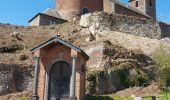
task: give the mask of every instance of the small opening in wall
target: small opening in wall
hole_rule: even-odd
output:
[[[152,7],[152,0],[150,0],[150,7]]]
[[[84,63],[81,67],[81,73],[85,73],[86,69]]]
[[[136,7],[140,6],[139,5],[139,1],[136,1]]]
[[[84,7],[82,10],[82,13],[85,14],[89,13],[90,12],[88,8]]]

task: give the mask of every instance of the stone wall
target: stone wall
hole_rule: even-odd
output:
[[[132,0],[130,3],[131,6],[140,10],[145,11],[147,15],[151,16],[152,18],[156,19],[156,1],[154,0],[142,0],[138,1],[138,7],[136,7],[136,1],[138,0]],[[151,5],[150,6],[150,4],[151,4]]]
[[[109,0],[103,0],[103,11],[109,13],[115,12],[114,6],[113,2],[112,2]]]
[[[126,16],[122,15],[114,14],[109,14],[102,12],[96,12],[98,13],[94,13],[81,16],[80,25],[82,28],[83,26],[83,32],[85,28],[86,29],[87,29],[86,33],[87,32],[94,34],[99,33],[104,33],[104,31],[117,31],[130,34],[134,34],[135,35],[148,37],[153,38],[160,38],[161,34],[161,30],[159,25],[160,24],[152,20],[141,19],[139,18]]]
[[[40,19],[39,25],[48,25],[57,24],[61,24],[68,21],[61,19],[50,16],[45,15],[41,14]]]
[[[40,24],[40,16],[39,14],[36,18],[29,22],[29,26],[39,26]]]
[[[97,68],[102,67],[99,65],[101,65],[103,57],[103,54],[104,46],[102,42],[96,42],[94,43],[90,43],[86,46],[82,48],[89,56],[90,57],[88,61],[87,62],[87,67],[90,68],[94,69]]]
[[[62,17],[63,18],[67,20],[68,20],[72,21],[74,17],[80,17],[81,14],[83,14],[83,8],[86,8],[90,11],[88,12],[101,11],[103,10],[103,0],[70,0],[72,1],[68,0],[57,0],[56,3],[56,9]]]
[[[155,78],[154,67],[154,61],[148,56],[144,54],[139,50],[129,50],[121,46],[113,44],[112,43],[108,41],[99,42],[95,41],[97,42],[93,42],[93,44],[89,43],[83,50],[88,54],[90,58],[88,62],[87,63],[87,82],[86,86],[87,90],[86,91],[91,94],[97,93],[101,94],[112,93],[126,88],[135,86],[135,84],[138,86],[142,86],[149,81],[150,81]],[[144,82],[139,82],[139,80],[141,80]],[[140,77],[137,76],[139,75]]]
[[[119,31],[125,33],[132,34],[136,35],[149,37],[152,38],[159,38],[160,36],[160,31],[159,24],[156,22],[152,20],[138,19],[139,18],[130,17],[119,15],[113,15],[112,13],[111,18],[111,31]]]
[[[137,17],[147,19],[152,19],[144,15],[139,13],[140,12],[136,12],[132,10],[128,9],[127,8],[117,4],[115,4],[115,13],[118,14],[123,14],[124,15]]]
[[[159,24],[161,31],[161,37],[170,37],[170,24],[165,23],[163,22],[159,22]]]
[[[32,91],[33,79],[34,69],[33,71],[34,67],[32,65],[28,65],[12,64],[2,64],[1,62],[0,67],[0,95],[2,95],[14,92],[31,91]]]
[[[43,14],[39,14],[39,15],[35,17],[35,18],[30,21],[29,22],[29,26],[35,26],[48,25],[57,24],[61,24],[67,22],[67,21],[62,19],[50,16]]]

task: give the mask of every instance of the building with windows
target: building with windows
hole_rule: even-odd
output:
[[[143,12],[154,19],[156,19],[156,0],[129,0],[129,2],[131,6],[136,8]]]
[[[121,14],[128,16],[132,16],[141,18],[150,19],[156,20],[156,5],[155,0],[129,0],[129,3],[127,4],[125,4],[119,1],[115,0],[104,0],[103,4],[104,6],[103,11],[110,13]]]
[[[45,25],[60,24],[66,22],[67,20],[62,19],[62,18],[58,12],[53,9],[48,8],[47,10],[46,10],[42,13],[40,13],[36,14],[33,18],[29,20],[29,26],[38,26]]]
[[[121,2],[118,0],[56,0],[56,7],[53,9],[48,9],[44,12],[36,15],[29,21],[29,25],[32,26],[48,25],[55,24],[59,24],[68,21],[73,20],[73,18],[75,18],[79,17],[84,14],[88,13],[92,13],[98,11],[103,11],[109,13],[122,14],[128,16],[132,16],[141,18],[150,19],[156,20],[156,0],[129,0],[129,4],[125,4]]]

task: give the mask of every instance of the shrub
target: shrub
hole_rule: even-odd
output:
[[[125,63],[121,63],[118,67],[120,68],[116,70],[113,71],[117,72],[120,78],[121,83],[124,87],[129,88],[127,87],[139,86],[143,86],[147,84],[148,84],[149,80],[149,79],[148,75],[144,72],[142,70],[139,66],[139,65],[136,64],[131,62],[123,62]],[[136,72],[132,73],[130,72],[130,70],[134,70]]]
[[[170,73],[169,75],[170,71],[170,55],[166,50],[164,45],[162,44],[160,44],[159,49],[158,47],[154,53],[153,52],[153,57],[157,65],[156,71],[157,73],[157,80],[160,86],[164,86],[168,84],[167,83],[170,79]]]
[[[149,80],[147,79],[149,79],[147,75],[148,74],[142,73],[144,72],[137,71],[137,74],[131,75],[130,76],[129,70],[131,69],[121,69],[116,71],[118,74],[120,78],[121,84],[126,88],[136,86],[143,86],[148,83]]]
[[[98,92],[97,89],[99,84],[99,80],[103,77],[104,77],[104,71],[93,71],[87,74],[87,79],[88,83],[86,89],[90,94],[94,94]]]
[[[19,56],[19,61],[23,61],[28,59],[29,57],[25,54],[23,54]]]

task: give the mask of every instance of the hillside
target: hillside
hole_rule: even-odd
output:
[[[92,71],[97,70],[104,71],[104,66],[108,64],[110,71],[114,73],[117,70],[123,69],[123,71],[127,69],[133,73],[138,72],[144,76],[146,75],[149,79],[149,83],[147,79],[148,85],[153,79],[155,73],[152,73],[155,64],[152,58],[152,54],[154,53],[157,48],[159,48],[160,44],[164,44],[166,48],[165,48],[169,53],[170,49],[170,38],[166,37],[162,38],[157,38],[158,34],[152,35],[147,36],[146,31],[144,35],[138,34],[141,29],[135,31],[135,28],[132,30],[131,26],[127,26],[126,29],[131,29],[130,31],[126,31],[122,29],[112,28],[107,27],[111,27],[106,24],[107,21],[102,19],[95,14],[93,15],[89,15],[96,19],[92,22],[90,20],[88,25],[88,21],[85,19],[78,20],[74,22],[69,22],[62,24],[58,25],[44,26],[35,27],[0,24],[0,68],[1,66],[0,73],[0,78],[4,79],[3,82],[0,82],[0,86],[3,88],[0,91],[0,95],[8,94],[17,92],[28,91],[27,96],[29,94],[32,88],[31,87],[33,80],[33,74],[34,66],[33,68],[34,63],[32,60],[31,52],[30,51],[32,48],[56,35],[76,45],[84,50],[90,56],[90,60],[87,63],[87,68],[89,73]],[[114,76],[117,77],[109,80],[117,79],[121,79],[111,85],[109,82],[109,88],[107,92],[113,91],[115,92],[129,87],[123,84],[120,76]],[[17,84],[19,84],[19,78],[15,77],[16,72],[19,77],[21,77],[25,80],[21,83],[22,87],[18,89]],[[14,86],[10,84],[11,90],[4,88],[9,85],[3,83],[12,83],[11,84],[15,83]],[[7,75],[7,74],[11,73],[10,78],[6,79],[3,78],[3,75]],[[86,20],[87,24],[81,25],[82,20]],[[137,34],[133,34],[129,34],[134,30]],[[141,24],[141,19],[135,19],[133,20],[138,20]],[[148,33],[154,32],[154,28],[153,31],[149,31]],[[102,78],[101,78],[100,82],[103,83]],[[105,91],[101,91],[99,92],[104,93]],[[96,52],[99,55],[95,55]],[[133,19],[132,17],[128,19]],[[100,88],[102,90],[106,90],[104,89]],[[24,75],[28,75],[24,77]],[[150,95],[152,95],[152,91]],[[103,22],[100,21],[103,20]]]
[[[77,36],[77,33],[72,34],[74,32],[76,28],[74,28],[75,26],[70,23],[65,23],[65,24],[53,26],[32,27],[22,26],[1,25],[0,26],[0,37],[1,35],[0,44],[0,48],[1,56],[0,61],[4,63],[31,63],[31,60],[28,59],[28,61],[20,61],[19,58],[20,55],[28,55],[30,59],[31,52],[30,54],[30,51],[31,49],[39,44],[40,44],[45,41],[54,36],[59,35],[60,35],[60,37],[64,38],[72,42],[74,42],[76,38],[78,38],[81,36]]]

